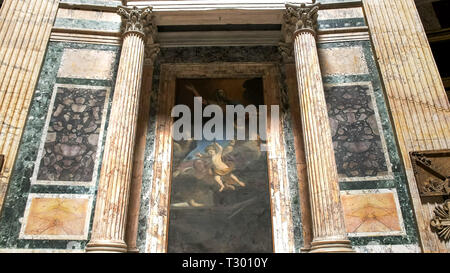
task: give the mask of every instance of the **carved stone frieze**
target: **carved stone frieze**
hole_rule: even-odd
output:
[[[300,3],[302,4],[293,4],[287,3],[285,12],[283,16],[284,21],[282,30],[286,43],[292,43],[295,37],[295,33],[299,31],[307,31],[312,32],[315,36],[318,26],[318,11],[320,7],[320,3],[316,3],[316,0],[313,0],[313,4]]]
[[[435,216],[431,221],[431,226],[435,228],[438,235],[442,240],[446,241],[450,240],[450,199],[449,199],[445,201],[445,203],[441,206],[437,206],[434,211],[435,215]]]
[[[152,11],[152,7],[141,8],[133,7],[129,7],[119,6],[118,10],[118,14],[122,17],[122,32],[124,36],[128,33],[137,33],[143,36],[146,36],[152,40],[151,43],[153,43],[154,37],[156,31],[156,27],[154,24],[152,19],[153,15]]]
[[[420,195],[425,197],[428,196],[445,196],[450,195],[450,150],[442,150],[440,151],[435,151],[413,152],[411,154],[412,165]]]

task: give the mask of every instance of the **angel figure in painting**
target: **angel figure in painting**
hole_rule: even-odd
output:
[[[245,183],[240,180],[232,173],[234,167],[228,165],[223,161],[222,156],[227,154],[231,152],[235,144],[234,140],[224,149],[222,146],[215,142],[205,148],[206,154],[197,153],[199,154],[195,155],[200,158],[204,158],[206,157],[211,158],[211,163],[212,167],[210,170],[210,174],[213,175],[215,181],[220,187],[219,192],[221,192],[227,187],[235,191],[235,184],[245,188]]]

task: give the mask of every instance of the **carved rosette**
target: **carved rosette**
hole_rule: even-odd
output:
[[[152,16],[153,16],[152,11],[152,7],[141,8],[133,7],[129,7],[119,6],[118,10],[118,14],[122,17],[122,32],[124,36],[130,33],[138,33],[144,37],[148,35],[152,37],[156,29],[153,23]]]
[[[431,221],[431,226],[435,228],[439,237],[443,240],[445,241],[449,241],[450,239],[450,199],[449,199],[441,206],[436,207],[434,211],[435,215],[435,216]]]
[[[283,33],[285,37],[285,42],[289,43],[293,42],[296,34],[305,31],[310,32],[315,36],[318,28],[318,12],[320,8],[320,3],[318,3],[314,0],[312,4],[308,4],[304,3],[298,5],[290,4],[286,4],[286,8],[285,12],[283,16],[284,21],[283,28]]]

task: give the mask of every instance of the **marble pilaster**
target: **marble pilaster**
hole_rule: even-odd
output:
[[[424,252],[448,252],[450,248],[450,243],[442,241],[433,231],[430,222],[434,215],[433,211],[439,204],[434,199],[420,197],[410,158],[410,152],[417,151],[450,149],[450,105],[424,29],[421,22],[417,9],[413,0],[392,1],[386,0],[362,0],[366,16],[384,85],[402,157],[404,163],[420,236],[421,247]]]

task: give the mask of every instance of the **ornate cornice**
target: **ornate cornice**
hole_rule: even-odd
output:
[[[121,31],[124,36],[130,33],[136,33],[142,35],[143,37],[147,36],[152,37],[156,31],[156,27],[154,26],[152,18],[153,16],[152,7],[140,8],[135,7],[137,6],[131,7],[119,6],[117,12],[122,18],[122,27]]]
[[[316,0],[313,0],[312,4],[300,3],[302,4],[293,4],[287,3],[285,12],[283,16],[284,21],[283,28],[283,32],[285,39],[285,43],[292,43],[294,40],[296,34],[302,32],[310,32],[315,36],[317,31],[318,25],[318,11],[320,8],[320,3],[316,3]]]

